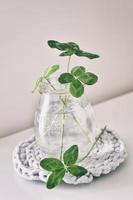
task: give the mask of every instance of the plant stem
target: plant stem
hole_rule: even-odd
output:
[[[62,160],[63,150],[63,145],[64,131],[64,120],[65,116],[64,111],[64,104],[63,106],[63,112],[62,121],[62,125],[61,138],[61,143],[60,156],[60,160]]]
[[[92,143],[92,137],[91,139],[90,134],[86,133],[86,132],[80,125],[80,123],[77,119],[73,113],[71,114],[74,120],[78,125],[80,128],[82,132],[86,134],[90,142]],[[70,55],[68,59],[67,71],[69,74],[70,66],[71,57]],[[66,89],[67,91],[67,87],[66,85]],[[67,97],[66,98],[67,100]]]
[[[88,152],[83,158],[78,161],[81,162],[87,158],[90,154],[93,149],[102,135],[103,135],[107,128],[106,125],[102,130],[101,132],[96,139],[92,145]]]
[[[84,135],[87,135],[87,137],[92,144],[92,138],[91,138],[89,133],[85,133],[87,132],[81,127],[80,123],[73,113],[71,113],[72,117],[76,123],[79,127],[82,132],[86,134]],[[56,89],[48,79],[46,79],[47,81],[54,90],[56,90]],[[64,105],[66,106],[66,101],[65,101],[60,97],[61,100]]]
[[[70,68],[70,64],[71,56],[69,56],[67,68],[67,72],[69,73]]]
[[[49,84],[52,88],[52,89],[56,90],[56,89],[49,80],[50,79],[46,79]]]
[[[80,123],[73,113],[71,113],[72,116],[74,120],[78,125],[83,133],[86,135],[88,140],[92,143],[93,141],[91,137],[90,138],[90,134],[89,134],[81,127]]]
[[[69,56],[68,60],[67,69],[67,73],[69,73],[70,67],[71,56]],[[68,86],[66,84],[65,87],[66,91],[68,91]],[[65,99],[67,100],[68,95],[67,93]]]

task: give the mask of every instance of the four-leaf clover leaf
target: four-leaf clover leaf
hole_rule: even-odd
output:
[[[97,75],[94,75],[96,74],[90,72],[86,72],[85,68],[82,66],[77,66],[73,68],[72,67],[71,73],[64,73],[59,76],[58,81],[62,84],[69,84],[69,90],[72,96],[76,97],[77,98],[81,96],[84,92],[84,86],[87,85],[92,85],[96,83],[98,79]]]
[[[78,152],[79,154],[78,146],[76,145],[74,145],[69,148],[69,149],[64,152],[63,157],[63,162],[60,160],[56,158],[46,158],[40,161],[40,165],[43,169],[51,172],[48,177],[47,184],[47,188],[50,189],[54,188],[55,187],[61,183],[65,175],[65,173],[70,173],[75,176],[80,177],[86,174],[87,172],[87,171],[84,167],[80,166],[79,166],[75,164],[78,158]]]

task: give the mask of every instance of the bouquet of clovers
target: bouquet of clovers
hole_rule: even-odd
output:
[[[100,57],[96,54],[94,54],[81,50],[80,48],[77,44],[73,42],[63,43],[53,40],[48,40],[48,44],[51,48],[55,48],[61,51],[60,55],[58,56],[67,56],[68,58],[68,63],[66,72],[63,73],[59,75],[58,80],[60,84],[64,84],[65,86],[73,97],[77,98],[81,97],[84,93],[85,87],[88,85],[92,85],[96,83],[98,79],[97,75],[91,72],[88,72],[84,66],[74,66],[74,67],[70,69],[70,61],[72,56],[75,55],[81,57],[85,57],[90,59],[94,59]],[[91,148],[89,150],[86,154],[82,159],[78,160],[79,152],[78,146],[74,144],[67,150],[63,153],[63,146],[61,146],[61,152],[60,159],[54,158],[45,158],[40,161],[40,165],[42,169],[49,171],[50,173],[47,180],[47,188],[51,189],[60,184],[63,179],[65,175],[65,173],[69,173],[75,176],[80,177],[86,174],[87,174],[87,170],[82,166],[81,167],[82,161],[83,161],[88,157],[95,146],[97,142],[106,129],[106,127],[102,129],[102,130],[98,136],[92,144]],[[45,80],[49,86],[54,90],[56,90],[56,88],[54,84],[50,81],[52,75],[60,69],[59,65],[54,65],[52,66],[47,68],[43,73],[37,80],[34,88],[32,92],[36,90],[40,91],[41,83]],[[61,99],[64,106],[66,106],[66,100]],[[75,120],[75,115],[74,118]]]

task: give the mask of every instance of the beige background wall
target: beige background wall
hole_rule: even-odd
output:
[[[46,67],[53,64],[58,63],[62,65],[62,69],[64,69],[66,64],[66,58],[58,57],[58,51],[48,48],[46,43],[48,39],[54,39],[62,41],[74,41],[80,44],[83,49],[92,52],[96,52],[102,57],[94,61],[90,61],[84,58],[83,59],[74,57],[71,64],[81,64],[86,66],[89,70],[99,74],[99,83],[88,90],[88,95],[92,103],[97,103],[133,90],[133,49],[132,45],[133,39],[133,0],[127,0],[61,0],[0,0],[0,136],[4,136],[29,127],[33,124],[34,111],[36,107],[39,95],[38,94],[32,95],[31,91],[35,80]]]

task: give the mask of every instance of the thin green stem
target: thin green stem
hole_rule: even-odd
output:
[[[86,135],[88,140],[89,140],[92,144],[93,140],[89,133],[88,133],[81,127],[80,123],[73,113],[71,113],[72,116],[74,120],[78,125],[79,126],[81,131]]]
[[[68,59],[67,69],[67,73],[69,73],[70,69],[70,65],[71,57],[70,55]],[[68,91],[68,86],[66,84],[65,87],[66,91]],[[65,98],[67,100],[68,93]]]
[[[86,133],[87,132],[81,127],[80,123],[73,113],[71,113],[72,116],[74,120],[78,125],[83,133],[85,133],[86,136],[87,134],[87,137],[91,143],[93,142],[92,137],[91,138],[90,134]],[[69,74],[70,69],[70,65],[71,57],[70,55],[68,59],[67,71]],[[67,91],[67,87],[66,85],[66,89]],[[66,98],[67,100],[67,97]]]
[[[51,82],[47,79],[46,79],[49,84],[53,90],[57,90],[56,89]],[[66,102],[60,97],[61,100],[64,105],[66,106]]]
[[[106,125],[102,130],[101,132],[96,139],[92,145],[88,152],[83,158],[78,161],[78,162],[82,162],[83,161],[88,157],[95,146],[102,135],[103,135],[107,128],[106,129]]]
[[[62,125],[61,138],[61,142],[60,155],[60,160],[62,160],[63,152],[63,145],[64,131],[64,120],[65,116],[64,111],[64,106],[63,104],[63,108],[62,121]]]
[[[49,84],[52,88],[52,89],[56,90],[56,89],[49,80],[50,79],[46,79]]]
[[[93,142],[92,137],[90,137],[90,134],[85,131],[81,126],[80,123],[73,113],[71,113],[72,117],[76,123],[79,127],[82,132],[85,133],[85,134],[91,143]],[[56,89],[48,79],[46,79],[48,83],[49,83],[53,90],[57,90]],[[65,101],[60,97],[61,100],[64,105],[66,106],[66,99]]]
[[[69,56],[67,68],[67,72],[69,73],[70,67],[71,56]]]

